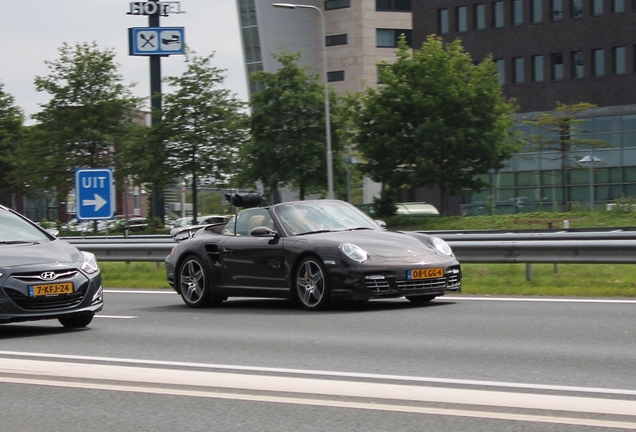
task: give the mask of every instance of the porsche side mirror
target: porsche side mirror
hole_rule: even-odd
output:
[[[257,227],[253,228],[250,232],[251,237],[277,237],[278,233],[270,228],[261,226],[262,227]]]
[[[386,226],[387,226],[385,222],[381,220],[375,220],[373,221],[383,229],[386,230]]]
[[[59,235],[59,231],[56,229],[46,229],[45,231],[54,237],[58,237]]]

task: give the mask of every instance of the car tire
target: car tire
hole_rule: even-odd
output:
[[[216,298],[211,295],[211,289],[208,275],[203,262],[199,257],[192,255],[186,257],[179,269],[176,285],[181,296],[185,304],[192,308],[199,308],[208,307],[220,304],[225,298]]]
[[[406,296],[406,299],[413,303],[418,304],[423,303],[427,303],[431,301],[437,297],[434,295],[420,295],[418,296]]]
[[[58,318],[58,320],[62,326],[69,329],[76,328],[82,328],[88,326],[91,322],[93,318],[94,314],[90,313],[91,314],[86,314],[76,315]]]
[[[329,288],[326,269],[323,263],[317,257],[311,256],[302,260],[296,269],[293,285],[295,290],[294,294],[304,309],[316,311],[322,310],[328,307],[329,303]]]

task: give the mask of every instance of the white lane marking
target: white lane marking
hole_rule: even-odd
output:
[[[360,373],[280,368],[258,367],[201,363],[121,358],[40,353],[7,351],[0,351],[0,355],[70,360],[95,361],[110,363],[116,363],[203,369],[214,369],[266,373],[279,373],[311,376],[368,379],[391,381],[409,381],[413,382],[478,386],[502,388],[527,389],[549,391],[578,392],[615,395],[636,396],[636,390],[551,385],[473,380],[442,378]]]
[[[636,300],[622,299],[593,299],[571,298],[556,298],[522,297],[476,297],[468,296],[450,295],[448,296],[438,297],[436,301],[441,301],[450,299],[457,300],[482,301],[500,301],[523,302],[552,302],[575,303],[606,303],[629,304],[636,304]]]
[[[636,300],[624,299],[571,298],[554,298],[532,297],[484,297],[468,295],[456,295],[452,294],[436,298],[438,301],[451,300],[486,301],[500,301],[523,302],[548,302],[571,303],[605,303],[628,304],[636,304]],[[103,291],[107,293],[130,294],[163,294],[178,295],[174,290],[151,290],[117,289],[106,289]]]
[[[135,316],[121,316],[107,315],[98,314],[94,315],[94,318],[98,318],[115,319],[135,319],[139,317]]]
[[[192,397],[200,397],[220,399],[289,404],[351,409],[361,409],[378,411],[411,413],[462,417],[543,423],[625,429],[636,429],[636,423],[628,422],[548,416],[515,414],[511,413],[483,412],[478,411],[408,406],[339,401],[335,400],[318,400],[314,399],[226,393],[207,391],[188,390],[119,385],[113,385],[93,383],[81,383],[57,381],[0,377],[0,382],[47,386],[142,393]]]
[[[303,378],[188,370],[163,369],[129,366],[122,366],[4,358],[0,360],[0,374],[89,380],[166,385],[231,389],[239,389],[247,391],[259,391],[358,398],[456,404],[504,408],[544,410],[579,413],[631,416],[636,415],[636,400],[605,399],[592,397],[568,396],[437,387],[416,386],[412,385]]]
[[[105,294],[106,293],[132,294],[161,294],[176,295],[177,293],[171,289],[161,290],[152,290],[118,289],[104,289]]]

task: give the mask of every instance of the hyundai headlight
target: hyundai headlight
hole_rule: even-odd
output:
[[[440,238],[434,237],[432,239],[434,245],[437,250],[446,255],[453,256],[453,253],[451,248],[448,244],[447,242]]]
[[[83,256],[84,260],[81,267],[82,270],[89,274],[93,274],[99,271],[99,269],[95,255],[89,252],[82,251]]]
[[[357,262],[362,263],[368,259],[368,255],[366,251],[359,247],[353,244],[349,243],[342,243],[339,247],[343,254],[344,254],[349,258]]]

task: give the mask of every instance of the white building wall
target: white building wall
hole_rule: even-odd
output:
[[[351,0],[351,7],[334,10],[324,11],[324,0],[296,0],[291,3],[317,6],[324,12],[326,36],[348,34],[347,44],[327,47],[327,71],[345,71],[345,81],[332,82],[328,85],[339,93],[358,92],[369,86],[377,86],[377,63],[382,60],[391,61],[395,60],[395,48],[377,48],[376,29],[412,29],[412,14],[408,12],[376,12],[376,0]],[[325,42],[322,36],[320,17],[317,11],[305,8],[287,9],[272,7],[273,0],[254,0],[263,62],[263,71],[274,72],[281,66],[270,54],[280,52],[280,48],[284,47],[291,52],[302,52],[302,57],[300,64],[323,76],[323,50]],[[365,178],[363,197],[365,203],[371,203],[373,198],[379,195],[380,185]],[[293,199],[293,191],[283,191],[284,200]]]

